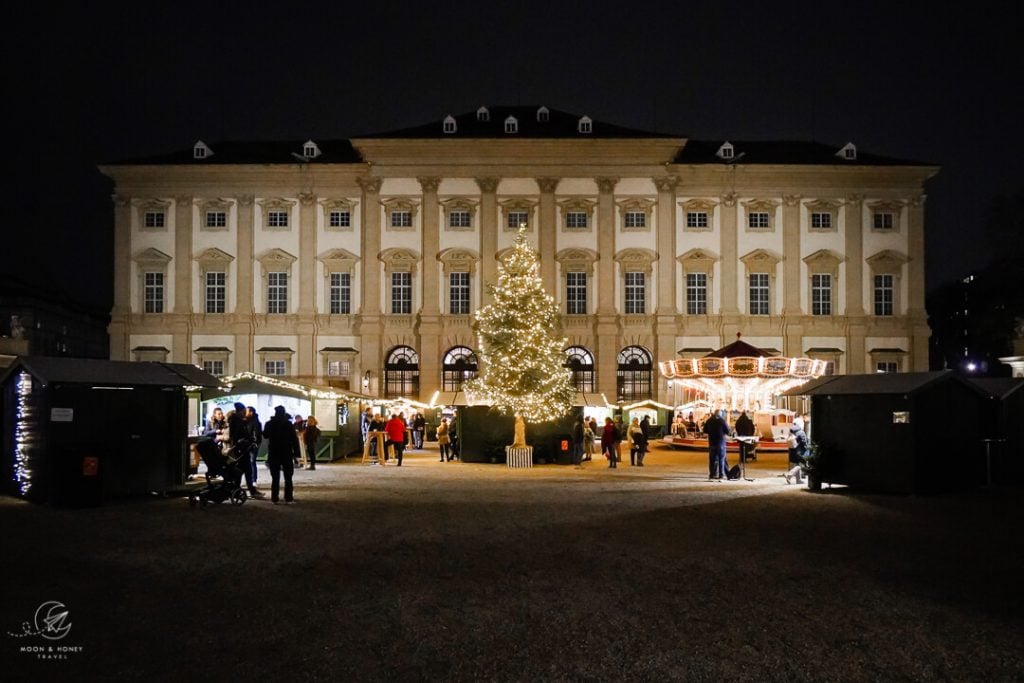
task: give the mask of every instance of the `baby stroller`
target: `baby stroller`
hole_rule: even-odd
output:
[[[231,449],[226,455],[219,444],[212,439],[205,439],[196,444],[196,449],[206,466],[206,485],[200,490],[189,495],[189,505],[193,507],[198,503],[202,508],[211,502],[219,504],[229,499],[233,506],[245,504],[247,493],[241,486],[242,472],[238,465],[237,449]]]

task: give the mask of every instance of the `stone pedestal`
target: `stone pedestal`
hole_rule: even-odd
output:
[[[532,467],[533,461],[533,446],[520,447],[512,446],[506,446],[506,462],[508,468],[528,468]]]

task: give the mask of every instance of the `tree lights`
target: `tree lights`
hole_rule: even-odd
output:
[[[14,454],[13,478],[21,495],[27,495],[32,486],[32,477],[31,458],[32,442],[35,437],[31,429],[34,407],[30,401],[33,381],[32,376],[26,372],[20,372],[16,381],[15,394]]]
[[[543,290],[536,254],[526,241],[525,230],[521,225],[510,254],[503,262],[499,261],[497,283],[487,285],[493,302],[475,313],[479,337],[480,377],[465,383],[465,390],[476,402],[488,404],[501,411],[537,423],[552,420],[569,413],[575,394],[570,371],[563,367],[565,339],[557,337],[558,311],[554,299]]]

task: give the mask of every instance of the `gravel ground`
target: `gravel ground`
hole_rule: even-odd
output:
[[[764,456],[747,471],[754,481],[708,482],[705,456],[656,448],[643,469],[623,467],[612,472],[596,460],[581,471],[560,465],[510,471],[501,466],[436,462],[436,451],[409,455],[404,467],[370,467],[350,461],[296,474],[296,506],[272,506],[267,500],[191,510],[183,499],[128,501],[85,510],[47,508],[0,497],[3,534],[0,652],[4,680],[256,678],[362,680],[393,679],[792,681],[809,680],[1023,680],[1024,671],[1024,607],[1019,582],[1024,574],[1024,536],[1017,530],[1024,507],[1019,488],[928,498],[863,495],[838,489],[818,495],[783,483],[784,456]],[[49,599],[66,604],[73,628],[61,641],[11,637]],[[82,648],[51,660],[20,650],[26,644]]]

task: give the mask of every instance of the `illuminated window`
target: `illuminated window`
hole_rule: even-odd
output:
[[[478,365],[476,357],[472,350],[463,346],[451,348],[444,356],[442,368],[442,391],[461,391],[463,383],[468,380],[476,378],[478,373]]]
[[[400,346],[395,348],[388,354],[384,368],[384,394],[386,398],[413,397],[419,394],[419,379],[418,356],[413,349],[407,346]]]
[[[650,353],[644,348],[637,346],[630,346],[621,350],[618,356],[617,383],[618,399],[625,401],[636,401],[652,397],[652,362]]]
[[[596,391],[593,355],[586,348],[579,346],[570,346],[565,350],[566,362],[564,366],[572,372],[572,383],[578,392],[592,393]]]

